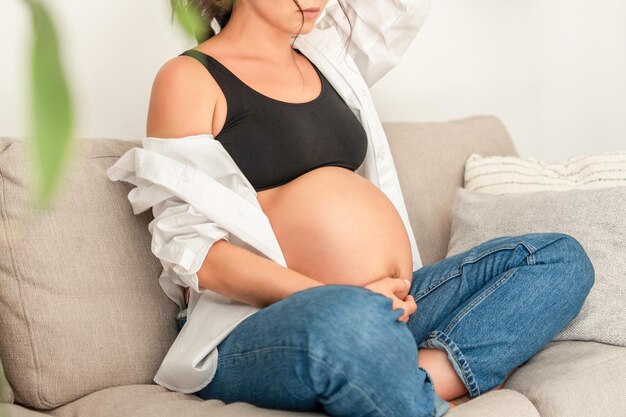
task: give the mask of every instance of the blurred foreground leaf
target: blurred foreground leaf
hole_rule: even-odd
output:
[[[198,43],[199,43],[206,39],[209,29],[205,23],[200,11],[194,3],[189,3],[189,1],[181,0],[171,0],[172,9],[178,22],[187,33],[189,35],[195,38]]]
[[[32,14],[33,26],[33,34],[31,50],[31,123],[32,135],[31,146],[34,174],[31,178],[35,181],[37,205],[41,207],[49,204],[56,190],[61,176],[64,163],[69,156],[72,143],[72,132],[73,126],[72,105],[60,58],[57,34],[53,23],[47,10],[39,0],[26,0]]]

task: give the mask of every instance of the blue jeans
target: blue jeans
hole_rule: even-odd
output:
[[[418,348],[435,348],[445,352],[471,397],[475,397],[501,384],[514,369],[522,365],[545,345],[577,315],[594,282],[594,269],[582,246],[571,236],[560,233],[534,233],[494,238],[470,249],[414,271],[410,291],[419,306],[406,324],[396,320],[403,312],[391,309],[392,301],[385,296],[359,286],[330,285],[311,288],[294,293],[246,318],[218,345],[218,364],[214,380],[195,394],[204,399],[218,399],[228,403],[242,401],[266,408],[305,411],[323,411],[332,416],[411,417],[442,416],[450,404],[435,393],[431,377],[426,370],[418,366]],[[184,310],[178,317],[179,330],[185,324]]]

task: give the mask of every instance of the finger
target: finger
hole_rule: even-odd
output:
[[[411,314],[415,313],[417,310],[417,305],[414,299],[411,295],[407,295],[405,302],[409,303],[411,311],[410,315]]]
[[[408,322],[408,317],[406,313],[404,313],[398,317],[397,320],[404,323]]]
[[[406,307],[404,302],[397,297],[393,296],[392,297],[392,310],[395,311],[401,310],[402,314],[396,318],[399,321],[403,321],[403,317],[407,316],[406,315]]]
[[[409,319],[409,314],[404,314],[401,316],[401,320],[403,323],[407,323]]]
[[[400,316],[399,316],[398,320],[404,322],[408,322],[409,317],[412,313],[413,306],[412,306],[410,302],[404,302],[399,300],[399,305],[403,312],[404,313]]]
[[[407,301],[405,301],[404,306],[405,315],[407,322],[409,318],[409,317],[416,312],[416,305],[414,301],[410,298],[407,297]]]
[[[392,291],[395,293],[403,291],[407,291],[410,287],[410,283],[407,279],[391,278],[389,278],[393,281],[391,281],[392,287]]]

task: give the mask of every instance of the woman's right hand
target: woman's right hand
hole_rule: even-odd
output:
[[[410,315],[416,312],[417,308],[416,303],[411,295],[407,295],[408,290],[410,287],[410,282],[406,279],[394,277],[384,277],[384,278],[374,281],[363,287],[377,293],[384,295],[392,300],[392,310],[403,309],[404,313],[397,319],[402,322],[407,323]],[[402,298],[397,297],[399,294]]]

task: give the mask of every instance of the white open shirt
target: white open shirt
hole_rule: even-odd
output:
[[[152,236],[151,250],[164,266],[158,282],[165,293],[183,310],[185,306],[183,287],[191,287],[186,323],[171,346],[154,378],[156,383],[174,391],[192,393],[199,391],[212,380],[217,368],[218,352],[217,346],[243,319],[257,312],[259,308],[233,300],[199,286],[197,273],[213,243],[222,238],[287,267],[285,260],[269,221],[256,198],[256,191],[221,144],[210,133],[173,139],[147,137],[142,140],[142,148],[131,148],[106,172],[112,181],[122,180],[136,185],[127,195],[135,215],[152,208],[154,219],[147,227]],[[430,0],[344,0],[353,29],[347,56],[345,46],[350,28],[338,4],[329,5],[310,33],[297,36],[294,44],[324,75],[361,122],[367,134],[368,144],[365,160],[356,172],[366,178],[384,192],[396,208],[404,223],[411,245],[414,271],[422,266],[387,139],[368,89],[395,66],[424,23],[430,7]]]

